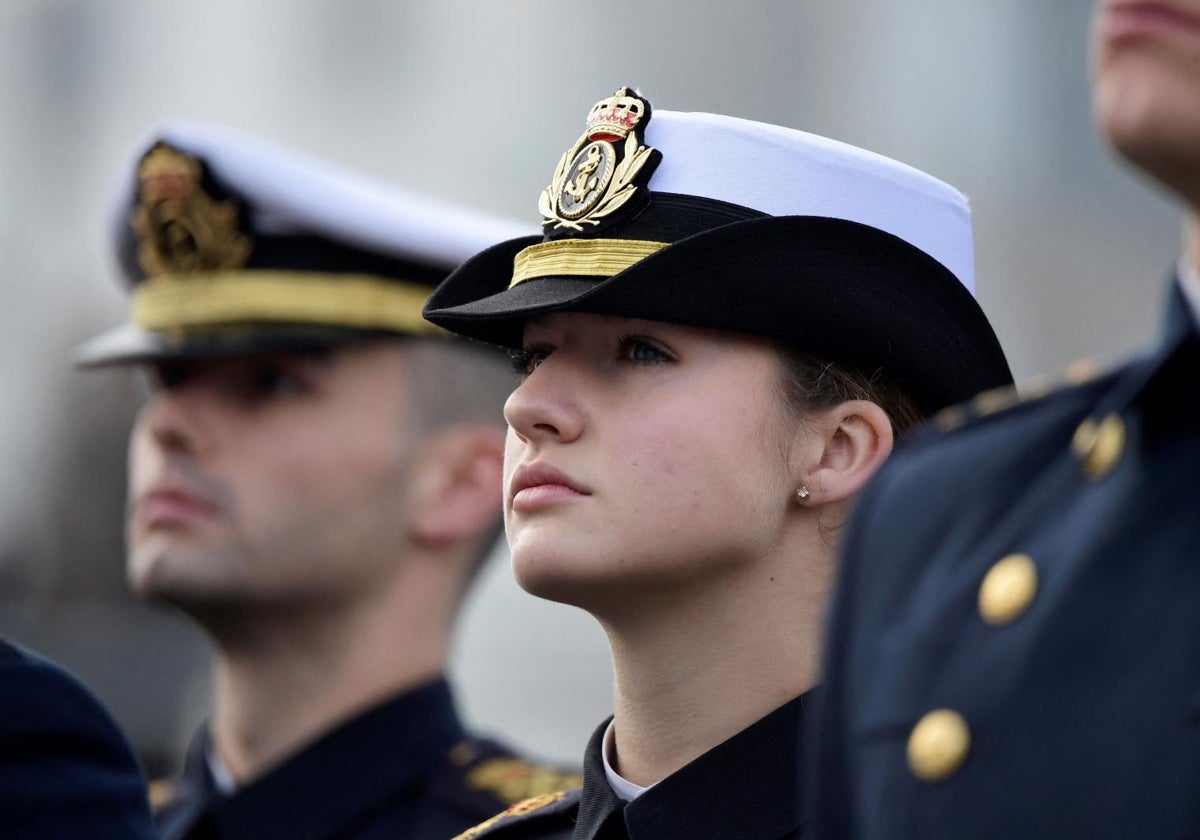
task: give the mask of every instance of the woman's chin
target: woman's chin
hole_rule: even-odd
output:
[[[588,587],[588,577],[578,566],[574,566],[560,555],[538,556],[534,552],[514,550],[512,557],[513,574],[518,585],[530,594],[548,600],[573,604]]]
[[[599,555],[590,552],[582,555],[575,552],[533,550],[533,546],[517,542],[512,549],[512,566],[515,579],[519,586],[530,594],[540,598],[583,608],[589,610],[610,598],[613,592],[628,588],[628,583],[611,565],[605,564]]]

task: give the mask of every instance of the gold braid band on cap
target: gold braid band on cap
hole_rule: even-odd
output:
[[[589,276],[610,277],[630,267],[645,258],[667,247],[671,243],[637,240],[607,239],[565,239],[536,244],[521,250],[514,259],[513,275],[509,288],[530,279],[557,276]]]
[[[331,274],[253,270],[249,271],[227,271],[153,277],[135,287],[130,320],[145,329],[155,331],[256,322],[274,322],[391,330],[410,333],[437,334],[443,331],[423,319],[420,312],[432,289],[421,285],[387,280],[370,275]]]

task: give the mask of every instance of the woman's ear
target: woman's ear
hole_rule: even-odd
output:
[[[461,426],[450,428],[431,437],[426,443],[419,459],[413,489],[411,519],[412,537],[419,544],[441,547],[457,542],[471,541],[481,536],[497,523],[502,513],[502,475],[505,432],[500,428],[488,426]]]
[[[864,400],[851,400],[811,416],[805,424],[821,446],[816,464],[810,467],[797,486],[809,489],[801,504],[822,504],[846,500],[862,489],[891,453],[894,442],[892,426],[887,413],[878,404]]]

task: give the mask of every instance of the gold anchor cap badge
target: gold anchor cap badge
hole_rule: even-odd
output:
[[[642,134],[652,114],[649,102],[623,87],[612,96],[595,104],[589,113],[586,130],[560,159],[549,187],[541,193],[539,204],[544,226],[552,226],[551,230],[568,229],[582,232],[586,225],[595,226],[626,204],[649,177],[662,155],[644,144]]]
[[[231,200],[219,201],[208,195],[203,188],[203,167],[198,159],[180,152],[164,143],[157,143],[142,159],[138,167],[139,204],[135,209],[131,223],[139,239],[138,262],[149,277],[233,269],[243,267],[252,249],[251,240],[239,231],[237,203]]]

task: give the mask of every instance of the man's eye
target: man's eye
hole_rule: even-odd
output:
[[[193,372],[191,366],[183,362],[175,361],[163,361],[153,364],[149,364],[142,368],[143,374],[142,379],[144,386],[149,393],[155,393],[174,390],[186,384],[191,378]]]
[[[302,390],[302,384],[298,376],[281,367],[273,366],[265,366],[254,371],[251,383],[251,390],[254,395],[266,397],[277,397],[294,395]]]

